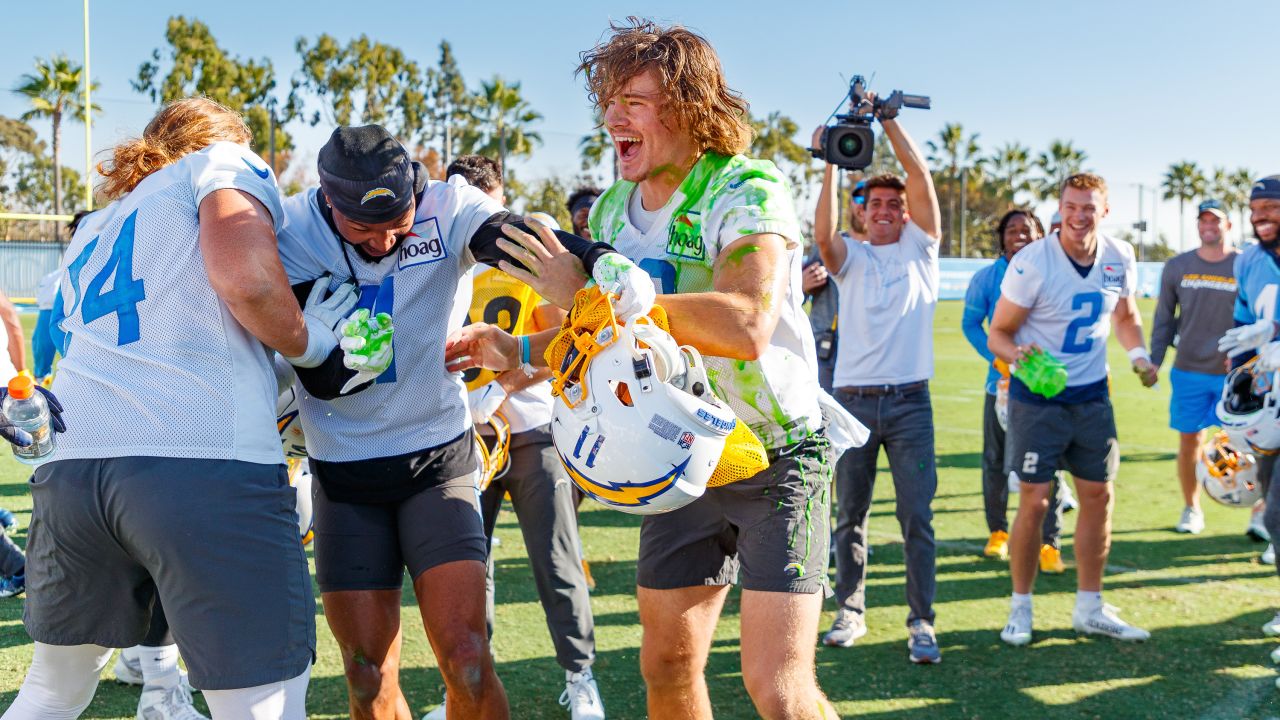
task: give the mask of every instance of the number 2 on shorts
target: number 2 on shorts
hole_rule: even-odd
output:
[[[1039,457],[1038,453],[1029,451],[1024,454],[1024,460],[1021,471],[1023,475],[1033,475],[1037,472]]]

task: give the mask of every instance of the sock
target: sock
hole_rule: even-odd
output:
[[[170,687],[175,685],[180,681],[178,663],[179,654],[177,645],[167,645],[158,647],[136,646],[135,652],[140,664],[144,680],[144,685]]]
[[[1028,593],[1024,594],[1015,592],[1012,595],[1011,607],[1014,609],[1018,609],[1023,607],[1030,608],[1032,605],[1032,594]]]
[[[1081,609],[1090,610],[1102,606],[1102,595],[1100,591],[1088,591],[1078,590],[1076,594],[1076,606]]]

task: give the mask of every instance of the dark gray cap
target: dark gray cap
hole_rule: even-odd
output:
[[[319,152],[317,163],[321,189],[332,207],[348,218],[364,223],[377,224],[397,219],[412,207],[414,202],[414,172],[408,152],[387,130],[377,124],[358,127],[338,127]]]

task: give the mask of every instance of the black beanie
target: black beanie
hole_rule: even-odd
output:
[[[414,173],[411,160],[405,148],[380,125],[369,125],[360,127],[338,127],[319,152],[317,163],[321,189],[332,207],[348,218],[364,223],[377,224],[397,219],[412,207],[414,200]]]

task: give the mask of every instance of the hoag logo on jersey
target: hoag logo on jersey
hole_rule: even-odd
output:
[[[668,241],[666,251],[670,255],[695,260],[702,260],[706,258],[706,252],[700,225],[700,214],[695,211],[690,211],[676,217],[670,225]]]
[[[442,237],[437,219],[433,217],[415,224],[414,228],[406,237],[399,250],[398,267],[403,269],[419,265],[431,263],[448,257],[447,250]]]
[[[1124,265],[1117,263],[1105,263],[1102,267],[1102,281],[1103,287],[1110,288],[1118,288],[1123,287],[1125,278]]]

